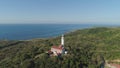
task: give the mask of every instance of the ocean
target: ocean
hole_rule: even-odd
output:
[[[49,38],[59,36],[62,34],[64,34],[74,30],[87,28],[96,27],[103,26],[107,26],[105,25],[100,25],[86,24],[0,24],[0,40],[25,40],[39,38]]]

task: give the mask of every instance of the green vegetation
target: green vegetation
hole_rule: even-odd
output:
[[[104,59],[106,60],[110,60],[119,59],[120,57],[120,47],[119,49],[120,41],[120,28],[107,28],[104,27],[100,28],[95,28],[79,30],[72,32],[69,33],[65,35],[65,48],[67,49],[68,53],[67,55],[63,55],[59,57],[52,57],[48,56],[45,52],[49,50],[52,45],[59,45],[60,43],[60,37],[53,38],[47,39],[39,39],[20,41],[14,41],[0,40],[0,68],[99,68],[100,66],[104,61]]]

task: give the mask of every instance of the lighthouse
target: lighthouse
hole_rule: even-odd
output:
[[[48,52],[49,54],[53,53],[53,56],[57,56],[65,54],[67,54],[67,51],[65,51],[64,42],[64,35],[62,35],[61,38],[61,44],[58,46],[52,46],[50,51]]]
[[[64,35],[62,34],[61,40],[61,44],[64,48]]]
[[[65,54],[66,52],[65,53],[64,41],[64,37],[63,33],[61,37],[61,41],[62,53],[60,54]]]

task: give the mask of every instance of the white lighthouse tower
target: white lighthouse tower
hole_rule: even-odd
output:
[[[61,44],[64,48],[64,35],[62,34],[61,40]]]
[[[61,38],[61,42],[62,50],[62,54],[67,54],[67,51],[65,51],[64,42],[64,35],[62,34]]]

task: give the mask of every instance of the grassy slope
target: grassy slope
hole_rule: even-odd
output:
[[[95,46],[95,51],[94,51],[96,55],[103,55],[107,60],[114,59],[119,59],[120,57],[120,47],[119,49],[120,43],[120,28],[107,28],[101,27],[103,28],[94,28],[88,29],[78,30],[74,32],[71,32],[65,35],[65,46],[68,50],[68,52],[71,56],[75,52],[77,51],[73,51],[77,49],[77,48],[81,49],[81,47],[84,47],[86,45],[91,45]],[[17,64],[21,64],[20,61],[22,62],[24,59],[29,58],[33,58],[33,59],[37,56],[42,54],[46,51],[49,50],[52,45],[59,45],[60,43],[60,37],[55,37],[57,38],[45,39],[37,39],[26,41],[0,41],[0,67],[2,64],[2,66],[6,63],[7,65],[5,66],[9,66],[13,63]],[[88,48],[84,48],[85,51]],[[78,54],[80,53],[75,53]],[[16,67],[18,66],[13,66]],[[91,49],[90,51],[92,51]]]
[[[92,44],[96,46],[96,50],[95,52],[100,54],[104,56],[106,60],[107,59],[119,59],[120,57],[120,28],[91,28],[93,29],[89,29],[79,30],[75,32],[71,33],[67,35],[68,37],[67,36],[66,40],[67,42],[69,36],[69,38],[73,38],[74,41],[76,41],[75,44],[78,40],[80,45],[87,43],[88,43]]]

